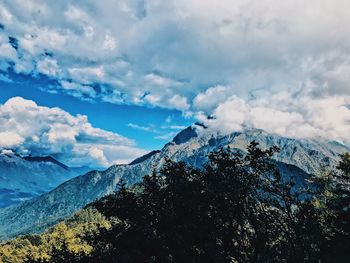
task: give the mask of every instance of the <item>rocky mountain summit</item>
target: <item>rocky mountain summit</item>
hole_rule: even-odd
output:
[[[143,176],[161,168],[167,158],[176,161],[183,161],[196,167],[202,167],[207,160],[208,153],[228,146],[243,152],[251,141],[257,141],[263,149],[273,146],[279,146],[280,152],[273,157],[280,165],[284,173],[292,173],[300,179],[312,173],[318,173],[321,169],[336,166],[339,154],[350,151],[349,147],[337,142],[323,142],[315,140],[299,140],[272,135],[260,130],[250,130],[242,132],[236,132],[229,134],[221,134],[207,129],[201,125],[195,124],[180,132],[171,142],[167,144],[159,151],[154,151],[133,161],[128,165],[115,165],[102,172],[92,171],[65,182],[48,193],[24,202],[0,210],[0,219],[2,223],[0,227],[0,239],[6,239],[21,234],[30,233],[41,231],[85,206],[91,202],[115,191],[119,182],[123,181],[130,185],[140,182]]]

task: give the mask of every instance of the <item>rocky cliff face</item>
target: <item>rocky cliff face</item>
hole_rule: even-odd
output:
[[[177,161],[182,161],[200,168],[206,162],[208,153],[227,146],[244,151],[249,143],[254,140],[258,142],[263,149],[276,145],[281,149],[280,153],[276,154],[275,158],[282,166],[283,172],[296,174],[301,179],[311,173],[317,173],[322,167],[331,167],[336,165],[339,154],[350,150],[347,146],[334,142],[321,142],[310,140],[300,140],[285,138],[269,134],[259,130],[252,130],[244,132],[238,132],[227,135],[221,135],[210,131],[199,125],[194,125],[179,133],[172,142],[165,145],[162,150],[153,152],[136,160],[128,165],[115,165],[102,172],[92,171],[86,174],[72,179],[62,184],[50,192],[41,196],[7,208],[0,210],[0,238],[5,239],[20,234],[40,231],[75,212],[91,202],[116,190],[118,183],[122,180],[130,185],[141,181],[142,177],[151,173],[153,169],[160,169],[167,158]]]

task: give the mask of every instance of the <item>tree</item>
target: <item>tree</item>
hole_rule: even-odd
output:
[[[92,203],[71,220],[67,220],[42,235],[24,237],[0,246],[0,259],[6,262],[17,258],[31,262],[241,262],[347,262],[350,255],[350,168],[350,154],[342,155],[337,170],[331,171],[320,176],[311,176],[306,185],[296,184],[293,176],[287,176],[280,171],[278,163],[271,158],[279,149],[275,147],[264,150],[260,149],[257,143],[252,142],[245,153],[227,147],[210,154],[208,163],[201,170],[190,167],[184,163],[167,160],[162,170],[156,171],[145,177],[139,185],[128,187],[122,181],[117,192]]]

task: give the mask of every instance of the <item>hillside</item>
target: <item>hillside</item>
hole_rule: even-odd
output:
[[[311,140],[301,140],[291,139],[269,134],[260,130],[252,130],[244,132],[238,132],[227,135],[221,135],[211,132],[199,125],[194,125],[179,133],[172,142],[165,145],[161,151],[156,151],[144,158],[129,165],[115,165],[102,172],[94,171],[67,181],[48,193],[28,201],[0,210],[0,219],[3,223],[0,227],[0,238],[5,239],[21,234],[41,231],[75,212],[91,202],[115,191],[118,184],[123,180],[128,186],[140,182],[144,176],[150,174],[154,169],[159,170],[167,158],[176,161],[183,161],[192,166],[200,168],[206,161],[209,153],[228,146],[235,150],[244,151],[249,143],[254,140],[259,143],[262,148],[267,148],[275,145],[280,148],[280,152],[275,155],[274,159],[283,165],[285,172],[298,170],[299,179],[318,172],[325,167],[334,167],[338,160],[338,154],[349,151],[349,147],[333,142],[322,142]]]
[[[223,149],[210,154],[208,163],[200,170],[180,162],[166,161],[161,170],[143,178],[141,182],[131,187],[119,183],[118,191],[92,203],[74,215],[41,234],[23,236],[0,244],[0,262],[21,263],[25,262],[52,263],[75,262],[91,263],[100,262],[234,262],[332,262],[347,263],[349,256],[349,198],[350,154],[343,154],[336,168],[321,176],[310,176],[305,187],[294,188],[295,178],[285,178],[271,157],[276,152],[276,148],[261,150],[255,142],[248,145],[247,154],[239,154],[233,149]],[[325,254],[324,248],[329,248]]]

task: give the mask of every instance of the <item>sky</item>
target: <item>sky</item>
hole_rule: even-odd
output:
[[[304,139],[335,140],[349,145],[350,139],[350,4],[349,0],[235,0],[167,0],[115,0],[91,1],[0,0],[0,147],[14,149],[24,154],[50,154],[71,165],[107,166],[116,163],[125,163],[150,150],[159,148],[183,128],[196,121],[204,122],[209,128],[221,133],[257,128],[283,136]]]

